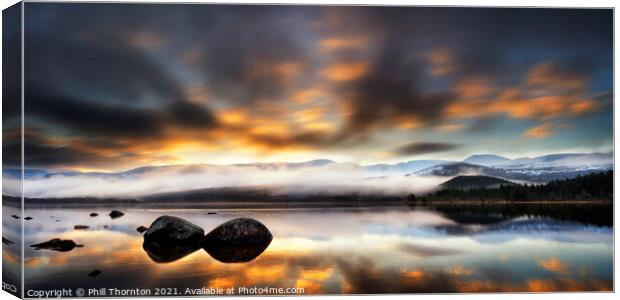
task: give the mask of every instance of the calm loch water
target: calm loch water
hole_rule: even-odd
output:
[[[537,292],[560,291],[609,291],[613,289],[613,241],[612,210],[610,205],[554,205],[493,206],[375,207],[320,208],[259,208],[250,209],[189,207],[184,209],[129,207],[63,208],[48,207],[27,209],[26,214],[34,219],[25,222],[25,271],[26,289],[84,288],[176,288],[181,295],[186,288],[217,287],[301,287],[305,294],[450,292]],[[252,217],[265,224],[273,232],[274,239],[260,255],[251,261],[242,263],[223,263],[201,248],[173,262],[159,263],[152,260],[142,246],[142,235],[135,230],[140,225],[148,226],[159,216],[165,214],[181,217],[201,226],[208,232],[223,222],[238,217]],[[69,239],[85,246],[66,252],[33,249],[30,245],[47,241],[55,238]],[[107,214],[113,209],[124,211],[124,217],[111,219]],[[9,227],[14,219],[4,217],[4,225]],[[88,225],[89,229],[75,230],[74,225]],[[97,217],[90,217],[91,212],[99,213]],[[94,278],[92,271],[101,271]],[[12,246],[4,245],[5,252]]]

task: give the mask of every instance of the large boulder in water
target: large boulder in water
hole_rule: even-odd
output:
[[[202,228],[186,220],[176,217],[164,215],[156,219],[144,233],[144,240],[156,242],[160,244],[170,244],[174,245],[183,244],[199,244],[204,236],[204,232]]]
[[[121,217],[125,214],[124,213],[117,210],[112,210],[109,215],[112,219],[116,219]]]
[[[212,243],[219,244],[242,245],[257,243],[271,242],[272,238],[272,235],[265,225],[251,218],[237,218],[224,223],[214,229],[205,236],[205,245],[212,244]]]
[[[180,218],[171,216],[161,216],[154,221],[148,229],[144,233],[144,239],[143,248],[152,260],[159,263],[171,262],[179,259],[201,248],[201,243],[204,236],[204,232],[202,228],[190,222]]]

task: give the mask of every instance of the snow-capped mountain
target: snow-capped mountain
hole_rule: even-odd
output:
[[[613,169],[613,153],[593,153],[591,154],[554,154],[531,158],[521,158],[512,160],[508,159],[502,159],[493,155],[480,155],[468,158],[469,162],[476,161],[481,163],[477,164],[462,162],[455,162],[437,165],[417,171],[407,175],[452,177],[462,175],[479,175],[490,176],[510,180],[530,182],[546,182],[551,180],[572,178],[581,175]],[[492,164],[492,166],[480,165],[485,164]]]
[[[492,155],[480,155],[469,157],[467,161],[415,160],[400,163],[367,165],[326,160],[315,160],[304,162],[284,163],[259,163],[224,165],[204,164],[153,166],[146,166],[120,172],[97,172],[61,171],[30,169],[24,170],[24,178],[27,182],[28,197],[63,197],[86,196],[113,197],[118,196],[136,196],[161,192],[173,192],[208,188],[266,186],[277,186],[284,190],[288,187],[297,187],[291,190],[312,192],[327,190],[337,192],[345,190],[395,193],[412,191],[423,193],[454,177],[465,175],[473,176],[477,175],[494,177],[517,183],[542,183],[558,179],[564,179],[613,169],[613,153],[594,153],[590,154],[554,154],[531,158],[507,159]],[[3,172],[3,180],[6,184],[6,189],[2,192],[11,195],[20,193],[21,170],[6,168]],[[486,165],[472,164],[473,160]]]

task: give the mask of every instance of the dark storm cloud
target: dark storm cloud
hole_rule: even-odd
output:
[[[203,107],[187,102],[179,101],[171,103],[165,110],[141,109],[117,105],[109,105],[88,101],[82,101],[64,96],[38,96],[44,93],[36,93],[37,95],[30,96],[25,104],[25,110],[32,115],[81,133],[85,135],[92,135],[100,137],[118,137],[131,136],[137,138],[159,137],[166,126],[185,128],[208,128],[215,125],[213,116]]]
[[[105,163],[100,155],[93,152],[86,151],[73,147],[56,145],[45,140],[40,134],[40,132],[32,131],[25,133],[24,142],[24,162],[26,168],[30,168],[42,166],[50,166],[62,164],[77,164],[89,162],[90,163]],[[4,167],[17,167],[21,166],[21,131],[9,133],[5,140],[2,147],[3,155],[3,161]]]
[[[160,124],[159,112],[132,108],[128,107],[109,105],[71,99],[66,96],[30,96],[26,102],[25,109],[29,114],[53,123],[87,135],[91,134],[99,136],[133,136],[150,135],[160,132],[160,127],[164,124]]]
[[[21,86],[20,82],[21,74],[21,50],[20,46],[21,30],[21,5],[18,3],[9,8],[5,9],[2,13],[2,72],[3,76],[2,81],[2,112],[3,156],[2,162],[4,166],[19,166],[21,163],[21,147],[8,147],[9,144],[20,140],[21,136]]]
[[[401,122],[414,122],[425,128],[445,121],[443,111],[460,98],[450,86],[460,80],[475,76],[487,76],[496,79],[495,85],[514,85],[535,64],[553,60],[570,71],[589,76],[611,69],[612,13],[608,10],[359,7],[194,5],[91,4],[28,3],[25,48],[26,119],[57,133],[95,139],[98,143],[115,145],[118,139],[130,137],[136,140],[164,139],[169,128],[202,132],[221,126],[213,109],[218,104],[241,106],[256,114],[259,101],[271,101],[281,105],[292,92],[322,84],[334,92],[335,101],[348,101],[342,125],[333,135],[301,131],[285,136],[267,135],[250,138],[274,148],[296,145],[344,148],[352,143],[362,142],[378,130],[399,126]],[[345,82],[324,82],[318,72],[329,65],[360,60],[367,68],[360,77]],[[317,41],[332,36],[369,38],[371,43],[358,49],[346,49],[331,57],[317,50]],[[443,48],[450,56],[450,72],[443,77],[444,85],[429,74],[428,52]],[[441,148],[422,144],[405,151],[408,155],[440,151]],[[199,101],[187,96],[191,84],[206,88]]]
[[[309,23],[319,8],[305,7],[265,6],[218,6],[216,7],[201,7],[191,12],[191,28],[200,29],[192,33],[200,49],[205,53],[205,57],[199,63],[213,92],[229,101],[282,100],[278,98],[294,88],[295,79],[300,71],[294,68],[313,67],[312,60],[306,45],[308,37]]]
[[[2,70],[3,76],[2,99],[2,108],[3,124],[5,128],[10,120],[21,116],[21,86],[20,82],[21,74],[21,49],[20,45],[21,35],[21,9],[20,5],[15,5],[2,12],[3,31],[2,36],[3,41],[2,46]]]
[[[191,102],[183,101],[178,101],[170,104],[166,110],[169,115],[163,115],[164,120],[159,120],[160,123],[164,123],[171,121],[172,123],[184,128],[193,128],[202,129],[214,127],[216,124],[215,117],[203,106]]]
[[[415,142],[400,147],[392,151],[395,154],[404,156],[425,154],[448,151],[456,149],[463,145],[457,144],[448,143],[432,142]]]
[[[134,106],[140,102],[160,100],[161,102],[176,101],[182,99],[182,91],[177,82],[161,66],[142,50],[129,45],[121,29],[111,26],[95,14],[80,15],[67,19],[61,14],[53,16],[47,25],[54,28],[38,28],[38,15],[36,9],[31,17],[34,21],[26,27],[28,33],[25,44],[25,70],[26,98],[34,92],[88,95],[92,97],[107,98],[101,102],[115,102],[129,106]]]
[[[116,138],[131,137],[138,139],[161,138],[165,128],[206,129],[216,126],[215,118],[206,106],[186,101],[183,92],[183,88],[174,76],[146,50],[131,42],[132,33],[150,25],[149,18],[139,20],[147,11],[138,10],[136,6],[125,10],[115,5],[101,5],[28,4],[28,10],[31,22],[26,23],[27,37],[25,43],[26,94],[25,109],[28,120],[35,120],[86,137],[108,140],[111,145]]]
[[[154,112],[143,108],[153,106],[154,110],[171,111],[171,121],[192,126],[211,126],[215,122],[206,108],[182,101],[184,96],[182,84],[162,62],[156,60],[147,43],[140,41],[139,33],[148,32],[154,39],[161,38],[168,48],[167,59],[180,60],[185,50],[196,49],[203,55],[194,64],[206,82],[210,93],[230,101],[265,99],[270,100],[291,87],[293,82],[288,80],[296,70],[297,66],[306,62],[307,58],[292,28],[298,20],[299,9],[291,7],[247,6],[107,5],[37,4],[28,5],[30,23],[25,27],[28,33],[26,41],[26,74],[27,98],[38,98],[50,94],[56,95],[55,99],[68,98],[78,100],[73,104],[89,106],[88,102],[111,103],[128,108],[128,117],[118,116],[120,123],[132,123],[130,115],[140,114],[135,122],[136,128],[127,130],[140,132],[153,124],[144,116]],[[30,111],[35,115],[39,113],[49,117],[52,113],[41,110]],[[107,118],[115,112],[104,109]],[[64,109],[53,109],[59,113]],[[169,57],[171,53],[179,57]]]
[[[445,105],[454,99],[450,92],[424,93],[421,88],[419,63],[410,57],[405,49],[394,46],[393,48],[385,49],[377,56],[371,64],[368,74],[354,83],[350,88],[353,96],[353,111],[346,130],[347,134],[355,134],[362,133],[370,129],[376,124],[382,122],[390,122],[409,117],[414,117],[429,123],[438,120]]]

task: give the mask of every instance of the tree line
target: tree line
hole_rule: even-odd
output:
[[[613,198],[613,171],[588,174],[569,179],[557,180],[551,181],[545,184],[525,184],[521,185],[515,184],[500,185],[499,187],[489,188],[482,188],[460,189],[451,188],[443,189],[427,195],[420,197],[410,194],[408,197],[409,202],[429,201],[438,200],[472,200],[485,201],[490,200],[513,201],[555,201],[578,200],[607,200],[611,201]]]

